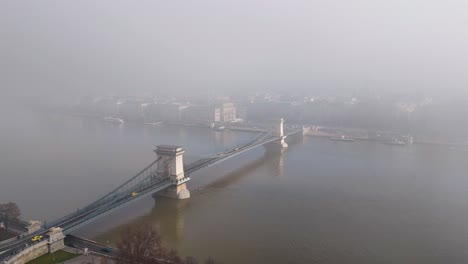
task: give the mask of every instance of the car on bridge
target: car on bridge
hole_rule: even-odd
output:
[[[131,195],[133,197],[137,196],[138,194],[138,192],[132,192]]]
[[[71,242],[70,247],[76,248],[79,248],[79,244],[75,242],[73,243],[72,244]]]
[[[113,252],[113,248],[111,247],[105,247],[100,249],[102,250],[100,251],[104,252],[109,253]]]
[[[36,235],[38,236],[34,236],[31,240],[33,242],[39,241],[44,237],[41,235]]]

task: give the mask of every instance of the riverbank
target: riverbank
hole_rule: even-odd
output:
[[[406,143],[402,145],[418,144],[425,145],[430,145],[445,146],[455,148],[468,149],[468,143],[466,142],[445,140],[443,139],[434,139],[426,137],[411,136],[403,133],[384,131],[372,132],[361,130],[352,129],[332,128],[323,128],[313,127],[313,129],[310,129],[304,136],[317,137],[321,137],[330,138],[344,136],[348,138],[356,140],[371,141],[381,143],[387,143],[397,141],[403,141]]]

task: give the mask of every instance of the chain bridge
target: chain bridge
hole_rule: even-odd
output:
[[[285,138],[299,133],[302,135],[302,129],[288,129],[286,133],[283,124],[284,120],[280,118],[279,122],[275,123],[270,129],[259,133],[256,137],[247,143],[230,150],[210,155],[188,164],[184,164],[183,157],[184,150],[181,146],[161,145],[156,148],[157,159],[134,176],[110,192],[88,205],[59,219],[49,222],[39,231],[31,235],[45,235],[48,228],[54,227],[58,227],[62,229],[64,234],[68,234],[99,218],[104,216],[117,209],[143,198],[156,193],[159,195],[180,199],[185,199],[190,197],[190,193],[186,186],[186,182],[190,180],[190,175],[200,169],[214,165],[253,149],[262,146],[268,149],[282,149],[286,147]],[[8,245],[0,246],[0,259],[4,255],[16,249],[30,239],[29,236],[23,239],[20,239]]]

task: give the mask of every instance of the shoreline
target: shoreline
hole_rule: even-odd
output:
[[[340,131],[350,138],[360,141],[369,141],[383,143],[387,142],[383,139],[371,138],[367,136],[354,136],[351,134],[356,133],[366,134],[370,132],[368,131],[360,129],[322,127],[320,128],[326,129]],[[452,142],[443,140],[427,139],[422,139],[415,135],[412,144],[444,146],[453,147],[464,147],[468,148],[468,143],[458,142]],[[154,121],[152,126],[160,126],[169,125],[184,126],[203,127],[210,128],[210,123],[173,122],[159,121]],[[76,117],[81,117],[99,120],[105,117],[97,114],[77,113],[75,112],[47,111],[55,114],[59,114]],[[313,137],[325,137],[327,138],[340,136],[340,133],[333,133],[317,130],[311,130],[304,134],[304,136]],[[258,128],[251,128],[251,127],[235,126],[234,122],[232,127],[226,124],[226,129],[234,131],[255,132],[262,132],[265,130]],[[144,126],[149,126],[149,121],[141,120],[137,120],[125,121],[131,124],[140,124]],[[404,135],[404,133],[387,131],[379,131],[383,134]],[[313,128],[314,126],[303,124],[304,126]],[[411,145],[409,142],[407,145]]]
[[[412,143],[408,143],[404,145],[431,145],[436,146],[459,147],[466,147],[468,151],[468,143],[454,142],[444,141],[440,141],[428,139],[419,139],[416,137],[413,141]],[[312,131],[308,132],[304,136],[310,137],[325,138],[330,138],[339,136],[339,135],[331,133]],[[365,141],[381,143],[388,143],[388,141],[383,140],[379,139],[375,139],[366,137],[362,137],[348,136],[348,137],[357,141]]]

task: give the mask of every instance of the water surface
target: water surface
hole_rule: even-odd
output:
[[[466,263],[468,256],[466,249],[468,238],[468,182],[466,173],[468,166],[466,152],[455,151],[448,148],[418,145],[403,147],[364,142],[344,143],[315,138],[305,138],[300,142],[294,142],[284,153],[266,153],[260,148],[222,164],[202,170],[192,175],[191,187],[192,198],[184,201],[148,197],[90,225],[78,234],[111,244],[117,240],[122,225],[135,225],[148,222],[158,227],[167,245],[175,248],[183,254],[203,258],[210,256],[225,263]],[[76,117],[26,114],[20,122],[6,129],[0,138],[0,201],[17,201],[26,218],[52,219],[81,206],[121,183],[155,158],[154,147],[159,144],[177,144],[185,147],[188,160],[240,144],[252,138],[256,134],[235,132],[215,132],[206,128],[164,126],[150,127],[135,125],[114,126],[95,120]]]

